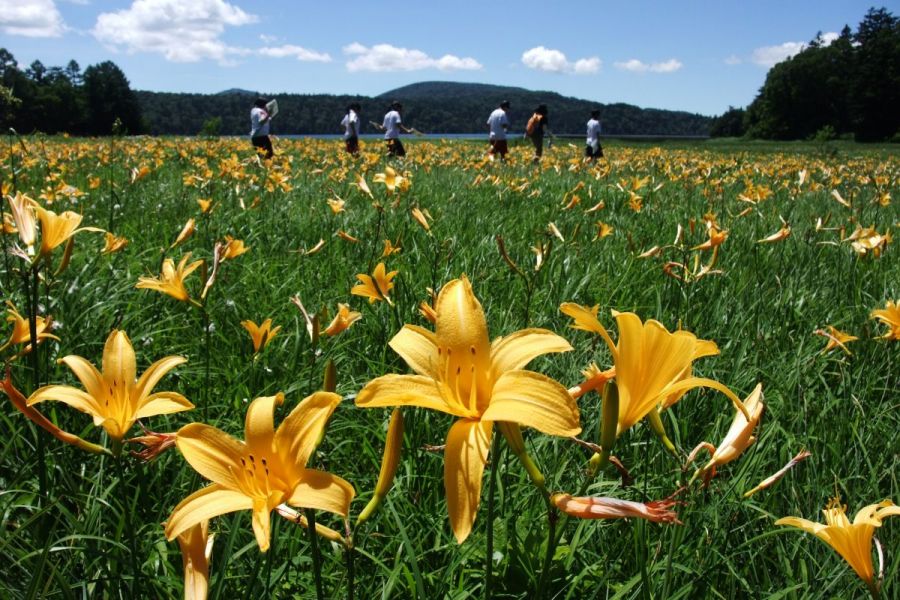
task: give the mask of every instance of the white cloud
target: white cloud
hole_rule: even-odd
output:
[[[820,35],[824,46],[828,46],[839,38],[840,34],[836,32],[827,32]]]
[[[560,73],[590,74],[598,72],[602,65],[602,61],[597,57],[580,58],[574,62],[570,62],[564,53],[558,50],[539,46],[526,51],[522,54],[521,61],[528,68],[547,72]]]
[[[761,47],[756,49],[752,52],[751,61],[759,66],[770,67],[800,52],[806,45],[801,42],[786,42],[780,45]]]
[[[263,43],[270,44],[276,42],[279,38],[276,36],[264,34],[259,34],[259,38]]]
[[[473,58],[468,57],[464,58],[448,54],[438,58],[434,58],[419,50],[396,47],[388,44],[377,44],[371,47],[355,42],[343,47],[344,54],[351,57],[345,65],[350,72],[365,71],[383,72],[392,71],[409,71],[433,68],[446,71],[455,70],[479,70],[483,68],[481,64]]]
[[[724,64],[731,66],[742,64],[742,60],[739,56],[732,54],[724,59]]]
[[[614,66],[619,69],[639,73],[644,73],[648,72],[657,73],[671,73],[680,70],[684,65],[678,60],[673,58],[666,61],[653,63],[645,63],[637,59],[631,59],[627,61],[614,63]]]
[[[63,20],[53,0],[0,0],[0,31],[6,34],[30,37],[58,37],[62,35],[66,28]]]
[[[332,62],[331,56],[326,53],[321,53],[298,46],[289,44],[276,47],[264,47],[256,51],[261,55],[274,58],[292,57],[299,61],[308,62]]]
[[[167,60],[175,62],[194,62],[205,59],[211,59],[227,64],[233,56],[250,54],[250,49],[228,46],[221,38],[226,28],[240,26],[256,22],[257,16],[245,12],[240,8],[223,0],[194,0],[187,2],[176,0],[135,0],[128,9],[99,14],[92,33],[98,41],[116,48],[123,48],[129,52],[149,52],[162,54]]]

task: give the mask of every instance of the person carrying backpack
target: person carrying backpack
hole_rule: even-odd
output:
[[[533,162],[539,162],[543,153],[543,141],[545,133],[552,138],[549,144],[552,148],[552,141],[553,135],[549,128],[548,111],[546,104],[541,104],[536,107],[532,116],[527,122],[525,136],[531,140],[535,150]]]

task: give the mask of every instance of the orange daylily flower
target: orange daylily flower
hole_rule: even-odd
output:
[[[394,286],[392,280],[398,273],[398,271],[387,272],[383,262],[379,262],[376,266],[371,276],[364,274],[355,275],[360,282],[351,289],[351,294],[368,298],[370,304],[376,301],[383,300],[387,301],[389,305],[394,305],[389,296],[390,291]]]

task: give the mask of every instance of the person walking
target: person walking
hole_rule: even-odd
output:
[[[536,107],[532,116],[527,123],[526,128],[525,136],[531,140],[534,147],[534,152],[533,162],[539,162],[543,154],[543,141],[545,134],[551,137],[548,147],[552,147],[552,143],[553,135],[549,127],[548,110],[546,104],[541,104]]]
[[[489,129],[489,140],[490,146],[489,155],[492,159],[496,154],[504,161],[508,152],[507,133],[509,126],[509,122],[507,112],[510,107],[510,102],[505,100],[500,103],[498,108],[491,113],[487,121]]]
[[[587,123],[585,158],[593,162],[604,155],[600,142],[601,126],[599,119],[601,110],[595,109],[591,111],[591,117]]]
[[[358,156],[359,152],[360,115],[361,107],[359,103],[353,102],[347,108],[347,112],[340,124],[345,128],[344,138],[346,151],[353,156]]]
[[[393,101],[384,117],[382,124],[373,123],[379,130],[386,132],[384,138],[386,141],[389,156],[404,157],[406,152],[400,139],[400,135],[401,131],[408,134],[413,133],[413,130],[404,126],[402,122],[401,112],[403,107],[401,103],[397,101]]]
[[[267,101],[265,98],[257,98],[254,103],[250,113],[251,123],[251,133],[250,131],[251,142],[258,154],[262,154],[265,160],[271,159],[274,153],[272,143],[269,135],[271,118],[266,109]]]

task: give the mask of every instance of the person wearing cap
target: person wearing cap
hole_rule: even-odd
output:
[[[498,108],[491,113],[487,121],[489,129],[490,156],[499,155],[503,161],[508,153],[507,132],[509,127],[509,122],[507,112],[510,107],[510,102],[505,100],[500,103]]]
[[[388,152],[389,156],[403,157],[406,153],[401,141],[399,139],[401,131],[408,134],[414,132],[402,124],[401,112],[403,107],[401,103],[397,101],[393,101],[384,117],[382,125],[373,124],[385,133],[384,139],[386,140]]]
[[[591,117],[587,123],[587,134],[585,152],[585,158],[594,161],[603,156],[602,146],[600,144],[601,125],[599,119],[601,110],[595,109],[591,111]]]
[[[250,113],[251,123],[251,142],[259,154],[260,152],[266,160],[270,159],[274,154],[272,143],[269,137],[270,125],[270,116],[266,109],[267,101],[265,98],[257,98],[254,103]]]
[[[340,124],[345,128],[344,138],[346,151],[353,156],[359,155],[359,144],[360,122],[359,114],[361,111],[360,103],[354,102],[347,107],[347,112]]]

